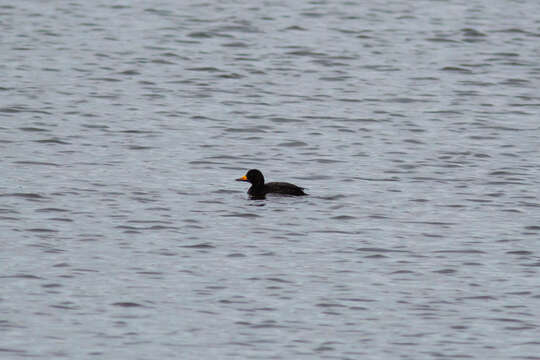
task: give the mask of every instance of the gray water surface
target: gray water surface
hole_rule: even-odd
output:
[[[330,1],[130,2],[36,1],[0,2],[0,229],[0,358],[77,359],[540,359],[540,157],[540,3],[536,1]],[[249,200],[246,184],[233,181],[251,168],[260,168],[269,181],[288,181],[306,187],[309,197],[268,196],[265,200]]]

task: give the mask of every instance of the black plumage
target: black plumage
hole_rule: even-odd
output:
[[[251,187],[249,188],[248,193],[251,197],[264,198],[265,195],[270,193],[274,194],[278,194],[298,196],[307,195],[303,190],[303,188],[293,184],[285,182],[272,182],[266,183],[263,175],[258,169],[251,169],[242,177],[235,180],[238,181],[245,181],[251,183]]]

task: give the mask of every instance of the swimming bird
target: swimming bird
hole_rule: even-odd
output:
[[[251,169],[242,177],[235,180],[238,181],[243,181],[250,182],[251,186],[247,193],[253,198],[264,198],[265,195],[269,193],[278,194],[299,196],[304,195],[308,195],[303,191],[304,188],[285,182],[272,182],[266,183],[263,174],[258,169]]]

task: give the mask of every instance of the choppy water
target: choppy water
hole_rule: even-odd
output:
[[[0,350],[1,358],[200,359],[457,359],[540,359],[540,163],[538,154],[540,147],[540,3],[536,1],[448,1],[402,2],[327,1],[129,2],[113,5],[105,1],[37,1],[3,2],[0,8],[0,140],[1,155],[0,202],[1,239]],[[262,169],[268,180],[292,182],[307,188],[310,197],[269,197],[265,200],[249,201],[246,184],[233,181],[253,167]]]

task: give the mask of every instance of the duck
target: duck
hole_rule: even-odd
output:
[[[251,186],[247,192],[252,198],[264,198],[266,194],[277,194],[299,196],[308,195],[304,192],[304,188],[298,186],[287,182],[273,182],[265,183],[265,179],[261,171],[257,169],[251,169],[243,176],[235,180],[238,181],[243,181],[251,183]]]

